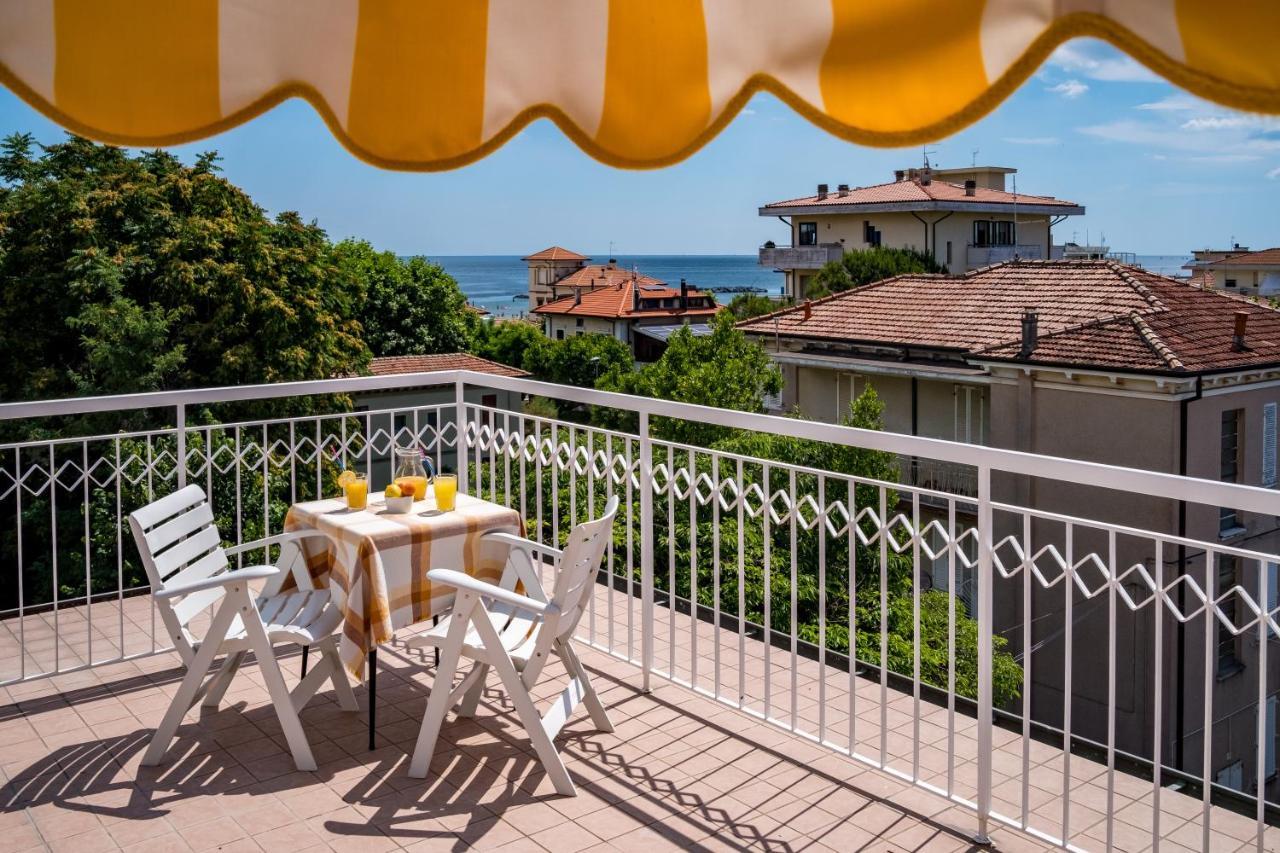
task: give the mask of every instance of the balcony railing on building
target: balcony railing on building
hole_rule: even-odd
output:
[[[1002,245],[980,246],[971,244],[967,246],[967,269],[973,269],[1016,259],[1027,260],[1037,260],[1045,258],[1043,248],[1037,244]]]
[[[839,243],[791,246],[766,246],[759,249],[759,265],[775,269],[819,269],[829,262],[839,260],[844,254],[844,245]]]
[[[554,542],[616,493],[623,501],[603,581],[614,594],[583,619],[583,640],[632,664],[644,686],[658,679],[692,690],[945,798],[973,813],[976,838],[997,822],[1070,847],[1110,846],[1118,830],[1159,841],[1173,827],[1209,842],[1242,811],[1259,850],[1275,841],[1275,681],[1267,661],[1277,626],[1276,554],[1103,518],[1064,516],[1028,497],[1071,489],[1280,517],[1280,492],[963,444],[456,371],[436,373],[0,405],[0,428],[31,419],[48,431],[71,416],[146,425],[136,430],[0,443],[0,544],[7,569],[0,595],[0,685],[168,651],[167,639],[137,613],[147,589],[121,522],[133,508],[192,481],[206,485],[228,536],[244,542],[279,530],[288,504],[325,495],[338,466],[358,462],[379,486],[390,477],[390,448],[419,445],[441,469],[457,468],[464,490],[520,510],[531,538]],[[732,436],[779,434],[897,460],[876,470],[905,473],[889,479],[667,440],[657,428],[668,419],[714,425]],[[471,402],[464,392],[479,389],[559,399],[573,412],[599,406],[624,415],[629,428],[608,429]],[[376,400],[377,393],[436,385],[454,390],[446,402],[345,412],[341,394]],[[319,395],[328,405],[305,417],[244,417],[254,404]],[[1247,660],[1230,694],[1219,680],[1217,655],[1229,640]],[[1219,570],[1226,559],[1237,569],[1231,580]]]

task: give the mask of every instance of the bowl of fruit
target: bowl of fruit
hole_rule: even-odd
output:
[[[405,514],[411,511],[414,500],[414,493],[405,494],[399,485],[392,483],[386,487],[384,494],[387,512],[394,514]]]

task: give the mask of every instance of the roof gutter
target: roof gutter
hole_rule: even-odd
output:
[[[758,216],[792,216],[810,214],[848,214],[925,211],[940,211],[986,213],[1012,213],[1015,207],[1012,202],[974,202],[929,200],[925,201],[800,205],[780,207],[776,206],[758,207]],[[1016,205],[1019,215],[1030,214],[1052,216],[1085,215],[1086,208],[1078,205],[1044,204],[1019,201]]]

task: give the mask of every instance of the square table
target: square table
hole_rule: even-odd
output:
[[[394,638],[396,630],[442,615],[451,608],[454,595],[451,589],[434,590],[426,575],[433,568],[451,568],[494,583],[501,578],[508,558],[509,546],[482,538],[485,533],[499,531],[523,535],[523,526],[519,512],[473,496],[458,493],[453,511],[440,512],[431,496],[414,504],[410,513],[387,513],[383,497],[373,493],[365,510],[349,510],[344,499],[337,498],[294,504],[287,513],[284,530],[317,529],[329,534],[332,542],[325,548],[317,540],[306,539],[301,542],[310,575],[319,589],[327,586],[344,617],[338,652],[348,670],[360,681],[369,676],[371,741],[376,683],[376,648]]]

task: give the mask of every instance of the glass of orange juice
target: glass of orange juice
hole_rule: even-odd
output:
[[[455,507],[457,490],[457,476],[453,474],[439,474],[433,480],[434,491],[437,509],[443,512],[453,511]]]
[[[368,487],[368,478],[363,474],[356,473],[344,480],[343,487],[348,508],[352,510],[363,510],[367,507]]]

